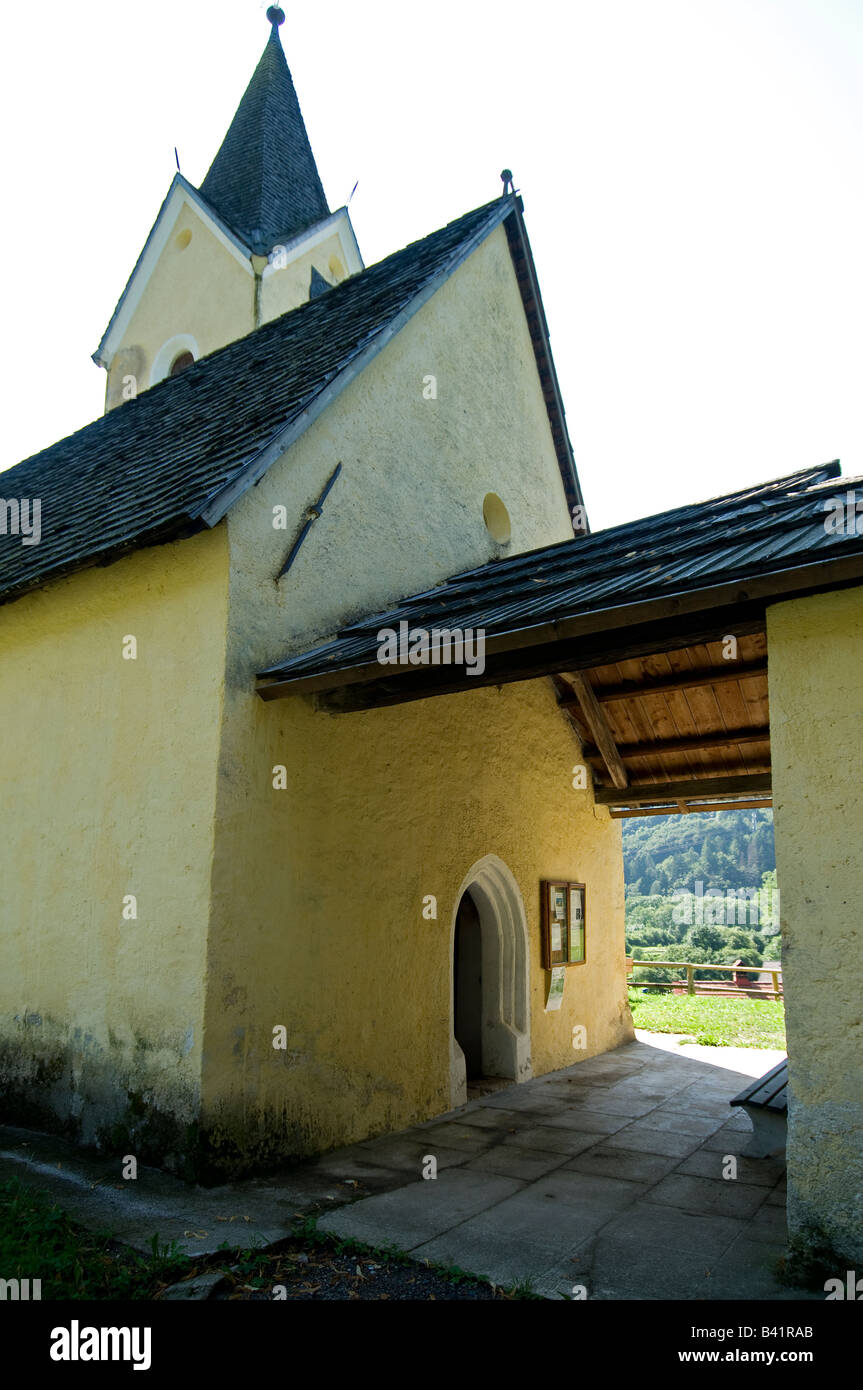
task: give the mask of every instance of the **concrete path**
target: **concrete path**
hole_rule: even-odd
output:
[[[265,1179],[212,1189],[191,1188],[165,1174],[140,1167],[137,1182],[122,1182],[117,1160],[82,1159],[79,1152],[43,1136],[8,1130],[0,1134],[0,1176],[16,1175],[47,1190],[76,1220],[147,1250],[154,1233],[191,1254],[274,1242],[293,1232],[297,1216],[325,1208],[318,1225],[333,1234],[409,1251],[418,1259],[462,1268],[507,1286],[531,1279],[534,1291],[556,1299],[583,1288],[592,1299],[808,1299],[820,1295],[784,1288],[773,1273],[785,1247],[784,1170],[773,1160],[741,1158],[751,1130],[746,1116],[729,1109],[728,1099],[785,1055],[757,1050],[682,1046],[666,1035],[640,1033],[636,1042],[556,1073],[485,1095],[452,1114],[405,1131],[345,1148]],[[736,1178],[725,1178],[729,1157],[737,1159]],[[434,1158],[438,1177],[422,1177]]]

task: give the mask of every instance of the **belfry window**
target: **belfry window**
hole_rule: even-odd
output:
[[[152,386],[169,377],[175,376],[193,365],[202,356],[196,338],[184,333],[175,335],[162,344],[156,354],[151,367],[149,384]]]
[[[192,353],[188,350],[184,350],[175,357],[171,365],[169,372],[169,376],[175,376],[189,367],[194,364],[195,359]]]

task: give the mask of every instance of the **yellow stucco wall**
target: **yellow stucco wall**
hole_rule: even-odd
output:
[[[106,411],[123,402],[123,377],[135,375],[139,394],[150,386],[150,374],[159,350],[166,341],[180,334],[192,335],[197,344],[199,358],[249,333],[254,327],[254,277],[249,263],[240,263],[191,205],[185,201],[175,224],[118,345],[107,375]],[[179,239],[191,232],[191,239],[182,250]]]
[[[0,851],[12,930],[0,943],[0,1062],[5,1090],[35,1118],[170,1164],[172,1154],[209,1152],[222,1169],[314,1151],[439,1113],[451,1105],[452,926],[460,886],[476,861],[496,855],[513,875],[523,902],[529,969],[530,1067],[535,1074],[593,1055],[633,1035],[625,999],[621,830],[570,781],[579,746],[544,680],[351,716],[327,716],[305,698],[266,704],[254,692],[254,671],[291,649],[306,647],[349,619],[487,560],[572,536],[528,331],[503,230],[499,228],[212,533],[136,553],[108,568],[87,571],[0,610],[0,709],[12,712],[11,745],[28,755],[3,767],[16,820]],[[547,976],[541,967],[538,893],[543,876],[588,882],[588,964],[569,970],[563,1010],[545,1014]],[[300,521],[338,461],[344,470],[288,577],[274,582]],[[485,531],[481,504],[493,490],[511,511],[512,541],[501,547]],[[121,638],[138,637],[138,661],[122,661]],[[127,892],[138,895],[138,920],[121,919]],[[272,1048],[273,1028],[287,1027],[287,1050]],[[273,788],[273,767],[287,767],[287,790]],[[587,1048],[572,1048],[574,1025],[587,1028]],[[276,506],[287,508],[288,530],[272,527]],[[423,918],[423,898],[437,898],[437,919]],[[422,394],[429,374],[437,377],[437,400]]]
[[[572,538],[572,530],[531,343],[503,227],[498,228],[354,380],[231,513],[233,664],[240,669],[239,680],[291,650],[301,650],[331,635],[336,627],[488,560]],[[303,519],[339,462],[343,470],[285,580],[273,584]],[[481,511],[486,493],[498,493],[510,512],[513,536],[507,545],[497,545],[487,532]],[[423,398],[425,377],[436,376],[438,399]],[[273,529],[275,506],[286,508],[287,530]]]
[[[572,537],[572,531],[505,235],[499,228],[230,514],[231,607],[204,1053],[204,1124],[229,1163],[241,1145],[260,1159],[313,1151],[440,1113],[450,1106],[451,925],[459,886],[473,863],[492,853],[510,868],[522,893],[529,935],[532,1066],[535,1073],[569,1064],[632,1037],[625,988],[620,828],[570,784],[579,746],[544,680],[340,718],[317,712],[306,698],[264,704],[253,693],[253,672],[291,648],[306,647],[344,621],[493,557]],[[544,1014],[547,977],[540,964],[538,881],[545,876],[585,880],[589,896],[589,964],[569,970],[564,1008]],[[273,583],[304,513],[339,460],[344,469],[287,579]],[[512,544],[499,548],[484,529],[481,501],[488,490],[501,495],[512,517]],[[272,507],[284,504],[291,519],[287,533],[272,528]],[[422,919],[422,898],[438,897],[438,920]],[[587,1049],[572,1051],[574,1024],[587,1027]],[[272,768],[287,767],[287,790],[273,790]],[[425,375],[437,376],[438,400],[423,399]],[[288,1029],[287,1050],[272,1048],[274,1026]]]
[[[452,921],[460,885],[471,866],[490,853],[503,860],[519,884],[527,920],[530,976],[531,1052],[534,1074],[569,1065],[633,1036],[625,1000],[622,863],[619,826],[570,782],[579,748],[545,681],[456,695],[352,716],[327,716],[302,698],[244,708],[245,754],[222,769],[218,844],[232,846],[216,860],[205,1039],[204,1125],[227,1145],[244,1142],[263,1157],[311,1152],[433,1116],[450,1108],[450,1026]],[[588,963],[568,970],[563,1009],[544,1013],[548,978],[541,965],[538,882],[545,877],[586,881],[589,895]],[[274,790],[270,770],[279,763],[287,768],[287,789]],[[573,1052],[572,1029],[577,1023],[587,1028],[587,1048]],[[287,1051],[273,1049],[273,1027],[288,1029]],[[423,919],[423,898],[436,896],[438,920]]]
[[[86,1143],[112,1130],[133,1140],[144,1122],[162,1160],[182,1141],[182,1126],[196,1120],[199,1100],[205,960],[227,601],[227,537],[222,530],[139,552],[105,568],[93,568],[0,608],[0,708],[4,714],[3,803],[7,810],[0,847],[4,931],[0,935],[0,1086],[5,1112],[40,1123],[61,1124]],[[137,660],[123,660],[121,643],[129,634],[138,638]],[[123,920],[123,899],[136,894],[138,920]],[[144,1158],[147,1140],[129,1150]]]
[[[796,1247],[832,1249],[839,1260],[863,1261],[863,1093],[860,1080],[863,1051],[863,928],[861,924],[861,859],[858,833],[863,807],[857,750],[863,710],[863,589],[858,588],[776,605],[768,610],[769,689],[777,870],[781,893],[784,979],[791,1093],[788,1127],[788,1230]]]
[[[343,279],[346,255],[337,231],[333,231],[331,235],[309,250],[297,255],[281,268],[267,271],[262,278],[260,299],[261,307],[261,323],[266,322],[308,301],[312,266],[332,285],[337,282],[329,265],[330,257],[337,257],[343,268]]]

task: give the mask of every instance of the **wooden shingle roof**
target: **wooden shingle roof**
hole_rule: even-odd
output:
[[[376,660],[378,630],[405,621],[415,627],[484,629],[490,674],[507,666],[508,653],[532,648],[572,634],[626,629],[638,613],[696,610],[706,592],[715,592],[764,607],[757,593],[771,591],[770,574],[795,573],[809,566],[826,581],[828,563],[863,555],[863,535],[830,533],[825,527],[825,503],[835,495],[842,495],[856,480],[839,480],[839,462],[801,471],[749,489],[488,563],[479,568],[454,576],[433,590],[409,596],[385,612],[373,614],[342,629],[332,642],[311,651],[287,657],[260,675],[299,689],[334,688],[382,676]],[[393,672],[391,681],[407,689],[419,672],[411,667]],[[480,680],[463,679],[463,689],[478,685]]]
[[[266,700],[314,691],[319,708],[344,713],[546,676],[551,678],[562,711],[579,736],[596,799],[617,816],[770,804],[771,779],[766,616],[769,604],[863,583],[863,534],[857,534],[856,498],[863,512],[863,479],[842,479],[837,461],[748,489],[486,564],[345,626],[332,641],[309,651],[289,654],[260,673],[259,695]],[[423,632],[432,652],[443,641],[433,633],[474,633],[483,635],[483,667],[448,656],[409,661],[410,637]],[[398,661],[381,663],[383,630],[404,634]]]
[[[286,59],[278,34],[279,19],[275,19],[263,53],[220,148],[199,191],[255,254],[268,254],[273,246],[329,215],[329,210]]]
[[[19,535],[0,535],[0,601],[7,601],[56,577],[93,564],[110,562],[131,550],[185,536],[217,523],[235,499],[251,486],[366,362],[390,340],[399,327],[507,215],[519,215],[512,195],[482,206],[194,364],[180,375],[167,379],[4,473],[0,487],[5,498],[41,498],[42,532],[40,545],[24,546]]]

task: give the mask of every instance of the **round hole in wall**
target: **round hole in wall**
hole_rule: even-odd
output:
[[[179,250],[186,250],[192,239],[192,231],[188,228],[181,231],[175,239],[175,244]]]
[[[508,510],[498,495],[490,492],[485,497],[483,501],[483,518],[487,529],[494,540],[499,544],[506,544],[511,539],[511,523]]]

